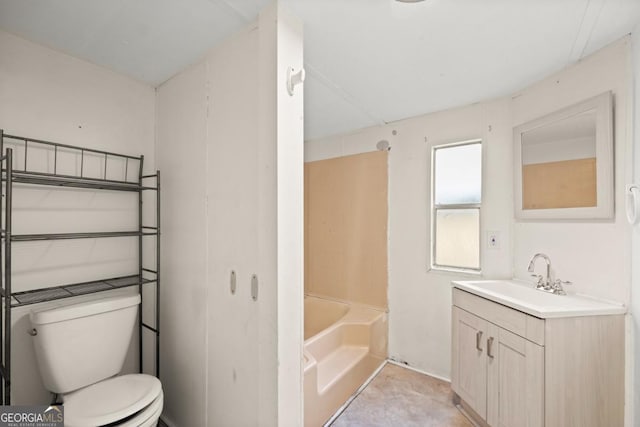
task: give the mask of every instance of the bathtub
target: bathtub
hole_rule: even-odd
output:
[[[384,311],[354,304],[348,304],[311,296],[304,296],[304,399],[305,427],[315,427],[322,426],[347,400],[385,360],[387,356],[387,315]]]

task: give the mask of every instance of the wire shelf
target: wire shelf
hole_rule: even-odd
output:
[[[13,171],[13,181],[17,183],[52,186],[82,188],[121,191],[129,191],[136,192],[142,189],[156,189],[151,187],[143,187],[136,183],[103,179],[84,178],[32,172],[23,172]]]
[[[143,278],[141,283],[138,275],[127,276],[72,284],[44,288],[27,291],[12,293],[12,300],[11,307],[17,307],[51,301],[77,296],[95,293],[148,283],[153,283],[154,280]]]
[[[112,232],[93,232],[71,233],[58,233],[36,234],[27,234],[11,235],[11,242],[37,241],[46,240],[62,240],[75,239],[98,238],[127,237],[134,236],[153,236],[157,235],[157,232],[127,231],[116,231]]]

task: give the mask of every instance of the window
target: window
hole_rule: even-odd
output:
[[[475,140],[437,146],[432,149],[432,235],[431,268],[476,271],[480,271],[480,214],[482,177],[481,172],[481,140]]]

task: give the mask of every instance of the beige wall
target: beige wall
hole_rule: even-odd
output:
[[[387,198],[387,151],[376,151],[369,153],[305,163],[305,293],[364,304],[381,308],[387,308]]]
[[[0,127],[8,133],[132,155],[145,155],[145,173],[154,171],[154,114],[155,92],[152,87],[86,62],[30,42],[4,32],[0,32]],[[88,239],[14,245],[13,258],[15,290],[19,290],[137,273],[137,244],[135,239]],[[14,192],[15,233],[90,231],[126,229],[137,226],[137,204],[135,195],[83,190],[26,187],[22,186]],[[51,397],[41,383],[30,338],[25,332],[29,327],[28,312],[36,306],[13,309],[12,360],[12,404],[48,404]],[[132,347],[125,370],[129,372],[137,369],[136,345]]]
[[[522,189],[523,196],[522,209],[547,209],[573,207],[597,207],[596,166],[596,157],[590,158],[549,162],[522,165]]]

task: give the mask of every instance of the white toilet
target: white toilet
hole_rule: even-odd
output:
[[[137,319],[138,306],[141,300],[139,295],[113,297],[38,311],[32,311],[30,315],[35,351],[42,379],[48,390],[61,396],[64,408],[65,427],[114,426],[125,427],[141,427],[156,426],[163,407],[163,394],[160,381],[155,377],[144,374],[118,375],[122,369]]]

